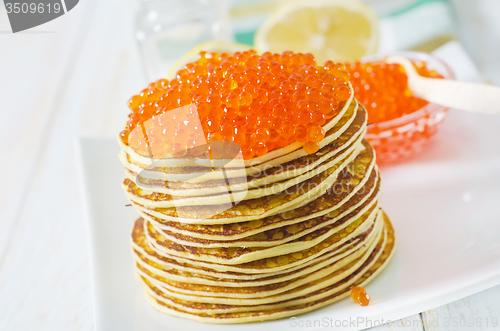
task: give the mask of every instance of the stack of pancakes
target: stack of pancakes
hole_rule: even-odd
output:
[[[349,295],[350,288],[366,284],[380,272],[390,259],[395,244],[393,228],[378,204],[380,177],[372,147],[364,139],[367,116],[366,110],[352,97],[324,127],[326,134],[318,152],[309,155],[296,143],[251,160],[241,160],[242,167],[230,162],[217,167],[217,160],[204,158],[174,157],[155,163],[123,144],[120,158],[125,168],[124,190],[141,217],[136,221],[132,234],[132,248],[136,273],[152,306],[163,312],[208,323],[239,323],[275,319],[298,315],[327,305]]]

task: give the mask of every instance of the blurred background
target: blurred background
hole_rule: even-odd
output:
[[[144,0],[140,2],[135,21],[135,34],[144,64],[146,76],[149,80],[158,79],[158,72],[166,72],[171,65],[186,52],[200,43],[212,40],[224,40],[253,45],[256,30],[274,10],[288,0],[190,0],[186,1]],[[378,51],[384,53],[396,50],[414,50],[430,52],[449,41],[458,40],[462,43],[488,82],[500,84],[499,50],[500,52],[500,23],[494,13],[500,12],[500,2],[493,0],[468,1],[464,0],[365,0],[378,14],[380,22],[380,38]]]

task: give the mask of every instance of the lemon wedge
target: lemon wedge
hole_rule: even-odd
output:
[[[178,71],[184,68],[184,66],[188,63],[196,61],[198,59],[198,55],[201,51],[223,53],[233,53],[238,51],[240,52],[245,51],[251,49],[249,45],[220,41],[211,41],[199,45],[192,49],[188,52],[171,67],[167,74],[167,79],[173,79]]]
[[[304,53],[308,52],[314,54],[319,64],[329,60],[337,62],[353,61],[376,52],[379,37],[377,16],[371,8],[357,0],[300,0],[287,2],[272,13],[256,32],[254,43],[258,52],[282,52],[287,50]]]

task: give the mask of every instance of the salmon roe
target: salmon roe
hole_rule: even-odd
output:
[[[172,80],[161,79],[153,83],[129,100],[128,104],[131,111],[126,129],[120,133],[121,140],[142,155],[162,158],[180,151],[182,155],[200,156],[208,151],[192,147],[211,141],[228,141],[239,144],[244,159],[250,159],[296,142],[303,143],[306,153],[315,153],[319,148],[319,143],[325,136],[324,126],[352,95],[349,86],[349,74],[344,65],[328,61],[319,66],[311,54],[294,53],[287,51],[279,54],[267,52],[261,55],[250,50],[233,54],[200,52],[198,60],[185,65]],[[168,115],[168,120],[158,120]],[[184,105],[186,110],[178,112]]]
[[[408,78],[403,67],[398,64],[388,64],[384,62],[379,62],[365,63],[355,62],[347,65],[347,70],[349,71],[356,98],[367,110],[368,114],[368,123],[373,123],[391,120],[416,111],[428,104],[426,100],[412,96],[407,83]],[[418,73],[423,77],[442,78],[437,72],[429,69],[424,61],[413,62]]]
[[[350,295],[351,297],[354,301],[355,302],[361,306],[365,306],[369,305],[370,297],[364,288],[360,287],[355,287],[351,290]]]

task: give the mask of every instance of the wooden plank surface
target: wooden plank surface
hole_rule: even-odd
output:
[[[83,19],[83,7],[82,14],[65,17],[28,32],[18,34],[0,33],[0,47],[2,59],[0,66],[1,77],[0,82],[2,109],[0,113],[0,121],[3,125],[0,131],[0,140],[6,150],[2,156],[9,162],[0,162],[0,171],[3,175],[3,185],[11,190],[0,190],[0,218],[4,227],[0,234],[0,256],[4,256],[6,247],[13,241],[12,233],[16,232],[20,208],[25,202],[24,198],[28,192],[32,182],[37,160],[43,156],[43,147],[56,110],[57,100],[61,98],[63,88],[74,64],[74,54],[79,50],[77,38],[84,30],[81,20]],[[10,29],[4,7],[0,5],[0,32]]]
[[[0,49],[6,51],[2,58],[1,98],[3,105],[0,115],[5,127],[0,132],[2,141],[8,143],[6,152],[2,156],[17,162],[0,162],[5,183],[12,191],[2,190],[0,214],[2,218],[0,276],[0,330],[91,330],[93,325],[87,244],[76,177],[74,142],[79,134],[111,135],[119,130],[126,111],[125,100],[142,85],[139,62],[135,52],[131,22],[137,5],[136,1],[97,1],[88,0],[80,3],[68,14],[37,29],[37,31],[56,31],[52,33],[0,34]]]
[[[367,330],[374,331],[403,331],[401,330],[408,331],[425,331],[422,321],[421,315],[417,314],[406,318],[390,322],[381,326],[374,327]]]
[[[425,331],[480,331],[484,330],[491,331],[496,331],[500,330],[500,285],[491,289],[472,295],[468,297],[434,309],[426,311],[421,314],[427,325]]]
[[[3,188],[0,195],[0,330],[93,330],[93,318],[87,249],[79,192],[77,187],[74,154],[74,142],[79,135],[92,136],[111,136],[120,130],[126,113],[125,100],[144,85],[137,52],[134,44],[132,23],[138,2],[134,0],[81,1],[71,12],[54,21],[21,34],[3,33],[9,28],[4,8],[0,6],[0,48],[2,56],[0,63],[0,123],[4,124],[0,133],[2,156],[0,171],[3,175]],[[435,318],[441,321],[458,316],[497,319],[500,311],[500,286],[457,302],[379,327],[373,330],[423,330],[422,320]],[[457,330],[442,325],[436,328],[429,326],[424,330]],[[483,326],[473,330],[498,330]]]

